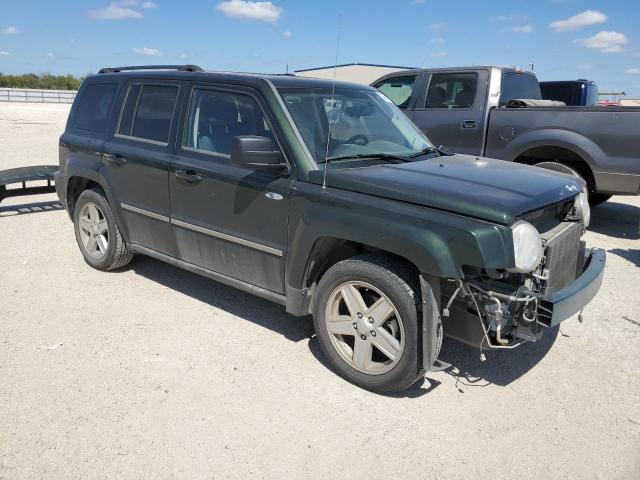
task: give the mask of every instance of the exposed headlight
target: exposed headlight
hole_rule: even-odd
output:
[[[514,247],[515,267],[514,271],[523,273],[533,271],[540,264],[543,254],[543,249],[542,244],[538,230],[532,225],[525,221],[518,221],[512,227],[512,232]]]
[[[583,221],[585,227],[588,227],[590,222],[590,207],[588,199],[588,194],[585,188],[576,198],[575,203],[576,212]]]

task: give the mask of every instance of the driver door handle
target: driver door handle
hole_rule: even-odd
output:
[[[474,120],[464,120],[461,124],[461,128],[464,130],[476,129],[478,125],[476,121]]]
[[[123,166],[126,162],[126,158],[119,154],[112,154],[107,153],[103,154],[105,159],[110,163],[115,166]]]
[[[189,183],[197,183],[202,180],[202,176],[193,170],[175,170],[175,176],[179,179],[183,180]]]

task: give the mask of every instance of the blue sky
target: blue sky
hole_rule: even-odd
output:
[[[290,70],[328,65],[334,63],[337,34],[341,23],[339,63],[357,62],[415,66],[456,66],[474,64],[509,64],[523,66],[533,63],[540,79],[565,79],[588,78],[598,81],[601,90],[624,90],[631,96],[640,97],[640,2],[636,0],[549,0],[529,1],[507,0],[484,1],[458,0],[315,1],[273,0],[269,2],[254,2],[242,0],[212,1],[126,0],[62,0],[58,1],[0,0],[0,73],[44,72],[79,75],[95,71],[102,66],[153,63],[194,63],[209,69],[273,72],[283,72],[288,63]]]

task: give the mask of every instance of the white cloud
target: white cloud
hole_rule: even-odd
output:
[[[88,13],[89,18],[97,20],[114,20],[132,18],[141,18],[143,15],[139,12],[122,6],[116,3],[112,2],[107,7],[89,10]]]
[[[10,52],[9,52],[5,50],[0,50],[0,56],[7,56],[11,55]]]
[[[640,58],[640,51],[636,51],[631,54],[632,57]]]
[[[606,15],[599,11],[587,10],[565,20],[560,20],[552,22],[549,27],[559,32],[572,31],[577,30],[581,28],[606,22],[608,18]]]
[[[230,0],[219,3],[216,8],[220,12],[232,18],[270,22],[275,23],[279,18],[282,12],[282,8],[275,5],[269,1],[265,2],[261,1]]]
[[[598,50],[603,53],[618,53],[624,51],[623,46],[630,43],[628,38],[622,33],[611,31],[602,31],[589,38],[574,40],[579,44],[587,48]]]
[[[529,19],[529,15],[514,14],[510,14],[512,15],[502,15],[490,18],[492,19],[490,20],[503,22],[504,21],[525,21]]]
[[[184,59],[188,58],[188,54],[186,53],[182,53],[178,55],[179,58]]]
[[[429,40],[429,43],[432,44],[437,44],[441,45],[445,43],[445,39],[441,37],[436,37],[438,38],[433,38]]]
[[[630,68],[626,70],[625,71],[626,74],[635,75],[640,75],[640,68]]]
[[[292,37],[292,32],[288,30],[284,30],[286,31],[283,31],[283,36],[288,37]]]
[[[449,54],[448,53],[444,51],[437,51],[439,52],[434,52],[429,56],[438,58],[445,57]]]
[[[53,52],[49,52],[45,55],[49,58],[52,59],[56,57],[56,56]]]
[[[506,28],[501,30],[502,32],[521,33],[528,34],[532,32],[533,28],[531,24],[527,24],[523,25]]]
[[[443,22],[438,22],[440,23],[434,23],[429,25],[428,28],[429,30],[440,31],[438,30],[443,30],[447,28],[447,24]]]
[[[145,47],[141,47],[143,48],[134,48],[133,51],[138,54],[140,55],[149,56],[160,56],[161,52],[157,49]]]
[[[17,34],[19,33],[19,30],[14,26],[9,26],[3,29],[2,30],[2,34],[8,35]]]
[[[152,9],[157,7],[157,4],[151,1],[145,1],[139,6],[144,9]]]

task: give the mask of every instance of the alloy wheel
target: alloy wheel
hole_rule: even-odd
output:
[[[86,202],[82,207],[79,214],[79,231],[82,243],[87,253],[93,258],[99,260],[103,258],[107,253],[109,242],[109,237],[108,224],[104,214],[100,208],[94,202]]]
[[[363,373],[377,375],[385,373],[394,368],[401,359],[404,349],[404,326],[401,318],[391,300],[382,292],[372,285],[361,281],[350,281],[341,284],[333,290],[326,305],[325,318],[326,326],[334,348],[351,367]]]

